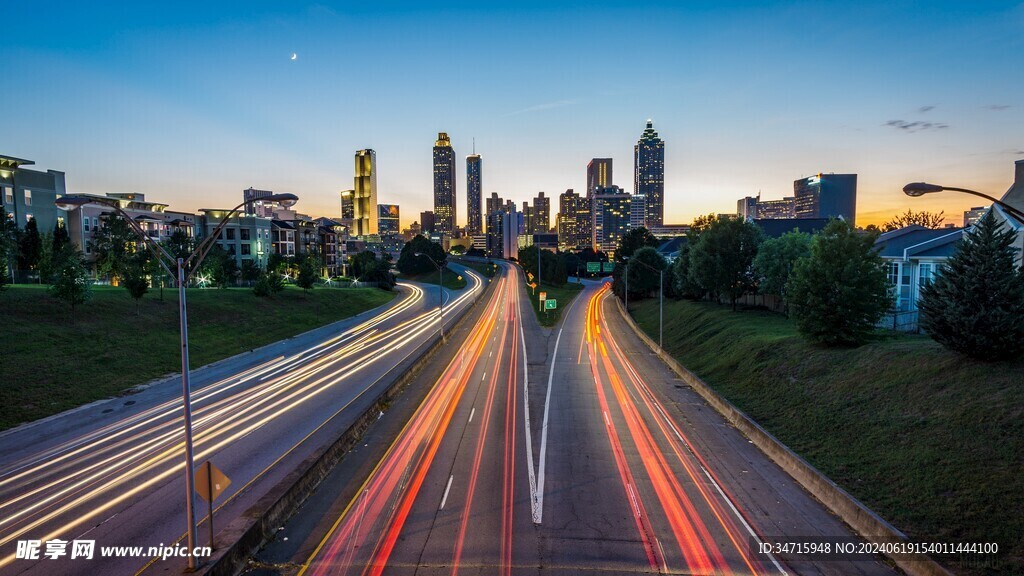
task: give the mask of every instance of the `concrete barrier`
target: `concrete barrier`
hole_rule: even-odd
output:
[[[620,300],[613,296],[620,314],[630,327],[685,383],[698,393],[701,397],[804,488],[868,542],[879,543],[909,542],[909,538],[833,482],[719,394],[700,378],[677,361],[648,336],[625,310]],[[925,554],[895,554],[885,554],[903,571],[913,576],[952,576],[950,572]]]
[[[265,544],[315,490],[329,473],[358,442],[368,428],[406,386],[416,378],[426,365],[445,344],[438,338],[369,404],[338,438],[319,447],[245,512],[217,534],[217,549],[209,561],[194,573],[205,576],[233,576],[246,567],[249,558]],[[463,311],[456,322],[446,329],[446,333],[454,333],[461,328],[471,314],[486,298],[493,283],[485,282],[484,289],[474,302]],[[402,365],[394,367],[392,371],[403,369]],[[390,370],[383,378],[392,375]]]

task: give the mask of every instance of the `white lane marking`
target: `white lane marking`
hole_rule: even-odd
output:
[[[440,505],[440,509],[443,509],[446,503],[447,498],[450,490],[453,479],[453,474],[449,479]]]
[[[471,410],[471,413],[468,422],[472,422],[474,414],[475,414],[475,408],[474,406]]]
[[[603,412],[604,419],[606,423],[606,426],[610,427],[611,423],[607,411]]]
[[[553,377],[562,330],[560,327],[551,359],[551,367],[549,373],[549,378],[545,397],[544,412],[542,423],[541,442],[536,487],[532,504],[533,522],[539,525],[542,521],[544,485],[546,462],[546,450],[549,421],[549,412]],[[568,319],[575,305],[580,299],[581,293],[565,311],[564,319]],[[532,463],[532,446],[530,459]],[[525,351],[525,337],[523,343]],[[561,323],[564,327],[565,320]]]
[[[485,381],[486,379],[486,373],[485,371],[482,377],[482,380],[480,381]]]
[[[491,350],[488,355],[488,357],[491,357],[493,353],[493,350]]]

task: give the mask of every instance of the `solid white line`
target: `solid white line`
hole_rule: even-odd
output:
[[[520,293],[516,292],[517,305],[516,309],[520,327],[520,339],[523,356],[523,383],[524,405],[525,441],[527,452],[527,462],[531,507],[531,511],[533,522],[539,524],[541,520],[539,510],[537,476],[536,478],[532,442],[532,435],[530,419],[528,383],[528,372],[525,339],[523,328],[521,306],[518,300]]]
[[[547,437],[549,422],[549,413],[553,377],[562,330],[560,327],[551,359],[551,365],[545,400],[542,428],[538,470],[535,497],[532,503],[533,520],[535,524],[540,524],[542,520],[544,487]],[[565,311],[562,324],[568,319],[573,308],[580,299],[582,292]],[[523,344],[525,349],[525,338]]]
[[[471,409],[471,413],[468,422],[472,422],[473,417],[475,413],[475,407],[474,407]]]
[[[453,479],[453,475],[450,477],[440,505],[440,509],[443,509],[445,505]]]
[[[611,423],[607,411],[604,411],[603,414],[606,425],[610,427],[611,425]]]

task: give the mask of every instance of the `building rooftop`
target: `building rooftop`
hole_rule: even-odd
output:
[[[777,238],[789,232],[797,231],[810,234],[814,234],[825,228],[832,218],[787,218],[785,219],[754,219],[753,222],[761,228],[765,235],[771,238]]]

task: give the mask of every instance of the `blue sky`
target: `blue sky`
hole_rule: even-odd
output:
[[[8,82],[0,94],[5,114],[1,153],[33,159],[40,167],[66,170],[69,190],[94,193],[135,191],[183,210],[233,205],[247,186],[298,193],[300,212],[337,216],[337,191],[351,187],[353,151],[368,147],[377,151],[381,203],[400,203],[405,224],[431,205],[431,147],[438,131],[450,133],[459,161],[459,220],[465,221],[464,157],[475,147],[484,158],[484,190],[518,200],[583,187],[586,162],[593,157],[614,157],[616,184],[632,189],[632,146],[650,117],[666,142],[666,220],[685,223],[700,213],[734,211],[737,198],[760,191],[769,200],[791,192],[793,179],[820,171],[860,174],[859,223],[878,221],[905,207],[944,209],[956,222],[971,198],[945,195],[912,200],[899,193],[904,182],[923,179],[1002,194],[1009,184],[1015,160],[1024,158],[1024,4],[1014,2],[777,3],[773,2],[553,2],[412,4],[387,2],[301,4],[297,2],[195,3],[57,3],[44,1],[11,5],[0,42]]]

